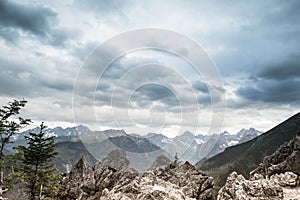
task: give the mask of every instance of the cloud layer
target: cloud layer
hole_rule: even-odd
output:
[[[191,64],[182,59],[182,57],[158,50],[142,50],[128,53],[115,60],[99,80],[98,74],[92,71],[85,81],[95,85],[95,89],[91,91],[83,91],[77,106],[81,111],[93,110],[94,116],[83,116],[80,121],[95,128],[123,128],[132,132],[144,130],[144,134],[151,131],[172,132],[181,131],[182,119],[185,119],[183,129],[208,132],[212,117],[213,105],[217,106],[223,99],[222,95],[212,101],[211,96],[214,91],[225,95],[226,111],[224,129],[236,131],[241,128],[253,127],[263,130],[267,130],[286,118],[299,111],[300,100],[300,48],[300,24],[299,1],[255,1],[247,2],[225,1],[210,2],[204,1],[179,1],[165,2],[157,0],[153,1],[109,1],[79,0],[62,2],[57,0],[33,2],[29,0],[21,1],[2,0],[0,4],[0,60],[1,64],[0,79],[0,99],[2,105],[13,98],[24,98],[30,100],[24,114],[38,121],[47,121],[51,124],[68,125],[74,121],[72,105],[73,88],[78,72],[91,51],[99,44],[119,33],[139,28],[154,27],[172,30],[189,37],[203,47],[216,65],[225,83],[223,88],[210,83],[205,77],[197,76]],[[193,55],[193,50],[186,48],[181,51],[182,55]],[[114,115],[118,115],[122,126],[118,127],[114,122]],[[132,123],[126,123],[126,116],[130,117]],[[199,119],[201,127],[194,127]],[[134,128],[133,123],[143,128]],[[148,41],[153,44],[158,41]],[[98,122],[95,126],[95,116]],[[108,57],[111,52],[106,52]],[[96,64],[93,69],[98,69]]]

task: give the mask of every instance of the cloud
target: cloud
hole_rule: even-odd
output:
[[[52,29],[44,40],[47,43],[53,46],[60,47],[64,47],[67,43],[69,41],[72,39],[73,40],[75,40],[79,38],[80,33],[77,31],[65,28],[52,28]]]
[[[42,36],[46,36],[49,31],[52,24],[56,18],[57,14],[52,10],[48,8],[39,6],[31,6],[19,4],[12,1],[4,0],[0,2],[0,22],[1,28],[6,27],[19,28],[25,31],[27,31],[35,35]]]
[[[293,59],[291,58],[292,59],[287,62],[281,63],[279,63],[274,66],[265,68],[260,72],[259,77],[266,79],[271,79],[280,81],[281,80],[289,79],[300,78],[300,60],[299,58],[291,60]]]
[[[0,26],[0,37],[2,37],[6,42],[6,43],[15,45],[17,43],[20,36],[18,32],[16,30],[9,28],[1,28]]]
[[[192,87],[196,90],[201,91],[203,93],[204,93],[208,94],[209,92],[207,85],[203,82],[199,81],[197,81],[193,83]]]
[[[23,40],[28,39],[37,40],[45,44],[60,47],[64,47],[69,40],[73,39],[78,39],[80,32],[74,30],[69,28],[58,27],[58,13],[51,8],[39,5],[22,4],[12,1],[4,0],[0,2],[0,36],[6,41],[15,45],[19,40],[20,36]]]
[[[130,2],[127,0],[103,0],[100,2],[96,0],[75,0],[73,4],[77,7],[79,7],[85,10],[91,11],[91,10],[95,12],[96,16],[102,15],[116,15],[124,17],[125,16],[126,17],[122,10],[122,6],[123,7]]]
[[[179,101],[176,97],[172,90],[162,85],[156,84],[146,84],[137,89],[131,98],[131,100],[139,105],[141,106],[139,107],[144,107],[145,105],[142,105],[146,103],[146,107],[147,106],[152,105],[153,102],[157,101],[161,102],[166,105],[171,106],[177,106],[179,105]]]
[[[237,89],[236,93],[237,95],[253,102],[257,102],[256,101],[268,103],[296,105],[300,103],[300,71],[299,56],[289,55],[288,60],[283,58],[281,62],[270,62],[269,64],[260,66],[261,69],[256,75],[252,74],[249,78],[244,84],[244,85]]]
[[[41,67],[36,64],[27,63],[22,60],[17,61],[0,56],[1,69],[0,74],[0,92],[2,97],[6,95],[16,97],[39,97],[48,96],[50,93],[53,97],[61,94],[61,91],[71,95],[73,88],[73,84],[74,78],[71,76],[62,74],[62,72],[56,72],[49,69],[41,69]],[[48,63],[46,60],[44,63]]]
[[[255,86],[246,86],[240,87],[237,91],[237,95],[238,95],[244,98],[253,102],[261,102],[279,104],[286,104],[299,105],[300,101],[300,94],[299,90],[300,80],[283,80],[279,81],[275,80],[271,80],[263,79],[256,83]]]
[[[300,17],[300,1],[264,1],[238,2],[229,0],[225,2],[190,1],[184,2],[177,0],[171,2],[155,0],[151,1],[128,1],[114,0],[110,1],[82,0],[66,1],[62,2],[57,0],[34,3],[0,0],[0,44],[3,45],[0,51],[1,70],[0,75],[0,98],[15,97],[24,97],[33,102],[30,106],[31,115],[39,115],[43,120],[72,121],[72,112],[71,107],[72,89],[77,70],[88,53],[100,42],[122,32],[143,27],[155,27],[173,30],[189,37],[204,47],[220,71],[224,81],[230,83],[225,88],[209,85],[210,81],[200,77],[189,65],[179,57],[173,56],[166,57],[167,52],[154,52],[147,51],[131,52],[113,63],[107,70],[98,84],[100,60],[95,59],[95,63],[81,81],[89,86],[93,85],[92,91],[80,91],[79,109],[87,110],[97,106],[99,117],[109,126],[113,123],[111,113],[112,97],[114,109],[126,113],[130,108],[136,118],[147,122],[148,118],[142,118],[148,108],[152,106],[152,112],[159,116],[167,113],[171,118],[167,126],[175,126],[179,124],[177,115],[182,112],[191,127],[197,123],[197,114],[202,112],[202,118],[208,121],[212,102],[210,93],[226,94],[229,126],[243,128],[253,126],[260,122],[259,127],[270,127],[270,123],[263,124],[265,108],[269,108],[268,120],[288,107],[281,119],[286,117],[299,107],[299,80],[300,74],[299,59],[300,27],[298,22]],[[82,120],[87,123],[92,122],[93,115],[82,115]],[[180,52],[184,55],[193,55],[192,49],[182,48]],[[213,102],[217,104],[223,95],[217,95]],[[110,58],[113,53],[108,50],[103,57]],[[155,46],[157,41],[149,41],[149,46]],[[139,70],[132,68],[147,64]],[[166,39],[177,44],[175,38]],[[140,38],[132,38],[124,43],[130,42]],[[160,116],[154,121],[159,125]],[[63,116],[68,111],[68,117]],[[202,111],[197,110],[198,105]],[[276,122],[281,121],[277,117]]]
[[[81,61],[85,61],[84,60],[89,54],[98,44],[98,42],[92,42],[82,43],[80,42],[78,43],[74,46],[71,48],[70,47],[70,51],[77,59],[78,57]]]

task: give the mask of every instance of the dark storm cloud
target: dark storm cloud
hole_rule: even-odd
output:
[[[300,57],[296,55],[297,56],[288,56],[288,61],[283,62],[279,62],[275,64],[261,67],[261,71],[256,75],[253,75],[249,78],[251,86],[245,86],[241,87],[237,90],[237,94],[247,99],[252,101],[256,101],[272,103],[291,104],[300,103]]]
[[[144,85],[137,90],[136,89],[136,93],[133,95],[132,100],[138,103],[140,102],[144,105],[147,105],[147,101],[149,105],[150,104],[155,101],[159,101],[167,105],[179,105],[179,103],[175,95],[171,90],[164,86],[156,84],[146,84],[148,85]]]
[[[241,87],[236,91],[237,95],[238,95],[244,98],[253,102],[278,103],[276,104],[294,104],[296,105],[300,103],[300,79],[294,79],[276,80],[266,79],[262,79],[251,86],[247,86]]]
[[[72,31],[65,28],[56,28],[57,23],[58,21],[56,12],[48,7],[38,6],[25,5],[10,1],[4,0],[0,2],[0,35],[6,42],[15,44],[18,40],[21,35],[19,33],[20,30],[30,34],[43,43],[49,44],[53,46],[61,47],[65,45],[68,40],[72,38],[78,38],[79,34],[78,32]]]
[[[147,97],[151,100],[156,100],[167,99],[174,96],[174,95],[171,90],[167,88],[164,86],[159,85],[155,84],[147,84],[149,85],[145,85],[140,88],[139,88],[138,92],[142,95],[148,96]]]
[[[57,14],[52,10],[48,8],[37,6],[29,6],[18,4],[14,2],[6,0],[2,0],[0,3],[0,28],[7,27],[20,28],[25,31],[28,31],[36,35],[45,36],[50,30],[51,23],[55,20]]]
[[[226,68],[229,73],[243,73],[250,78],[236,90],[236,94],[241,97],[246,101],[236,103],[233,107],[237,108],[258,102],[261,105],[295,105],[299,105],[300,100],[300,55],[299,49],[300,37],[300,28],[299,24],[300,14],[298,11],[300,7],[300,1],[289,1],[287,2],[279,1],[275,4],[270,1],[265,1],[253,12],[257,14],[257,20],[242,27],[235,40],[227,40],[236,46],[235,42],[239,42],[239,62],[236,63],[236,70]]]
[[[214,53],[219,55],[212,55],[223,76],[230,77],[234,76],[249,75],[252,73],[259,73],[262,65],[267,66],[271,63],[276,62],[283,62],[285,58],[294,53],[299,53],[300,33],[300,28],[299,24],[300,14],[299,9],[300,5],[300,1],[250,1],[252,2],[242,1],[237,2],[230,1],[216,5],[213,9],[224,11],[216,16],[223,17],[226,26],[223,31],[217,32],[213,32],[208,36],[198,35],[199,38],[205,38],[204,42],[204,46],[209,46],[216,49]]]
[[[288,61],[288,62],[276,65],[271,67],[267,67],[260,72],[259,76],[266,79],[271,79],[280,80],[289,79],[300,78],[300,54],[298,58],[298,59]]]

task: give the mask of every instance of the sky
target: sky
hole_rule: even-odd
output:
[[[61,126],[65,127],[83,124],[94,130],[123,129],[128,132],[143,134],[155,132],[173,136],[187,130],[193,133],[211,134],[220,132],[225,130],[234,133],[243,128],[253,127],[262,131],[267,131],[284,120],[300,111],[300,11],[300,2],[296,0],[286,1],[273,0],[259,1],[183,1],[177,0],[171,1],[97,0],[46,0],[36,1],[26,0],[20,1],[0,0],[0,106],[14,99],[25,99],[29,102],[22,111],[22,116],[30,118],[34,121],[32,126],[36,126],[43,121],[50,127]],[[149,28],[169,31],[177,37],[162,37],[148,42],[151,48],[163,43],[168,43],[167,50],[154,48],[134,49],[116,57],[105,69],[104,74],[99,74],[99,69],[104,69],[103,60],[110,58],[125,46],[130,46],[148,34],[133,36],[114,45],[112,52],[96,50],[108,41],[114,41],[120,35]],[[177,35],[182,36],[202,47],[204,59],[210,59],[210,69],[219,80],[217,84],[203,72],[195,73],[193,64],[184,58],[196,54],[193,48],[182,47],[181,56],[168,51],[173,46],[181,47]]]

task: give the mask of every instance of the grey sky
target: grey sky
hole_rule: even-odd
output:
[[[220,71],[224,84],[224,88],[216,88],[220,93],[225,94],[226,106],[224,129],[234,132],[242,128],[254,127],[261,130],[267,130],[288,117],[300,111],[300,35],[300,1],[267,1],[169,1],[156,0],[152,1],[116,0],[109,1],[83,0],[70,0],[64,1],[52,0],[36,1],[26,0],[22,1],[4,0],[0,2],[0,101],[2,105],[14,98],[18,99],[25,98],[30,102],[23,113],[37,123],[44,121],[51,126],[61,125],[66,126],[74,125],[72,102],[73,85],[78,71],[89,54],[97,45],[118,34],[135,29],[151,27],[169,29],[187,36],[202,46]],[[194,130],[195,116],[199,116],[200,122],[199,131],[203,133],[208,131],[212,113],[210,94],[204,78],[195,77],[190,65],[179,57],[164,52],[152,50],[142,50],[125,55],[113,62],[95,91],[86,91],[78,106],[82,110],[93,108],[101,129],[112,128],[122,128],[131,132],[137,132],[141,130],[145,132],[157,131],[172,133],[180,130],[182,115],[187,119],[184,129]],[[118,116],[123,127],[115,127],[111,106],[111,92],[115,89],[114,112],[121,113],[126,111],[139,128],[134,128],[122,115]],[[95,116],[83,116],[80,121],[93,128],[99,128],[93,123]],[[129,69],[147,64],[147,66],[126,75]],[[141,80],[152,82],[138,88],[133,88]],[[199,106],[201,113],[193,113],[195,106]],[[134,90],[129,100],[123,98]],[[176,91],[182,94],[179,100]],[[167,85],[159,85],[160,80]],[[183,48],[183,54],[189,52]],[[167,67],[156,67],[162,65]]]

